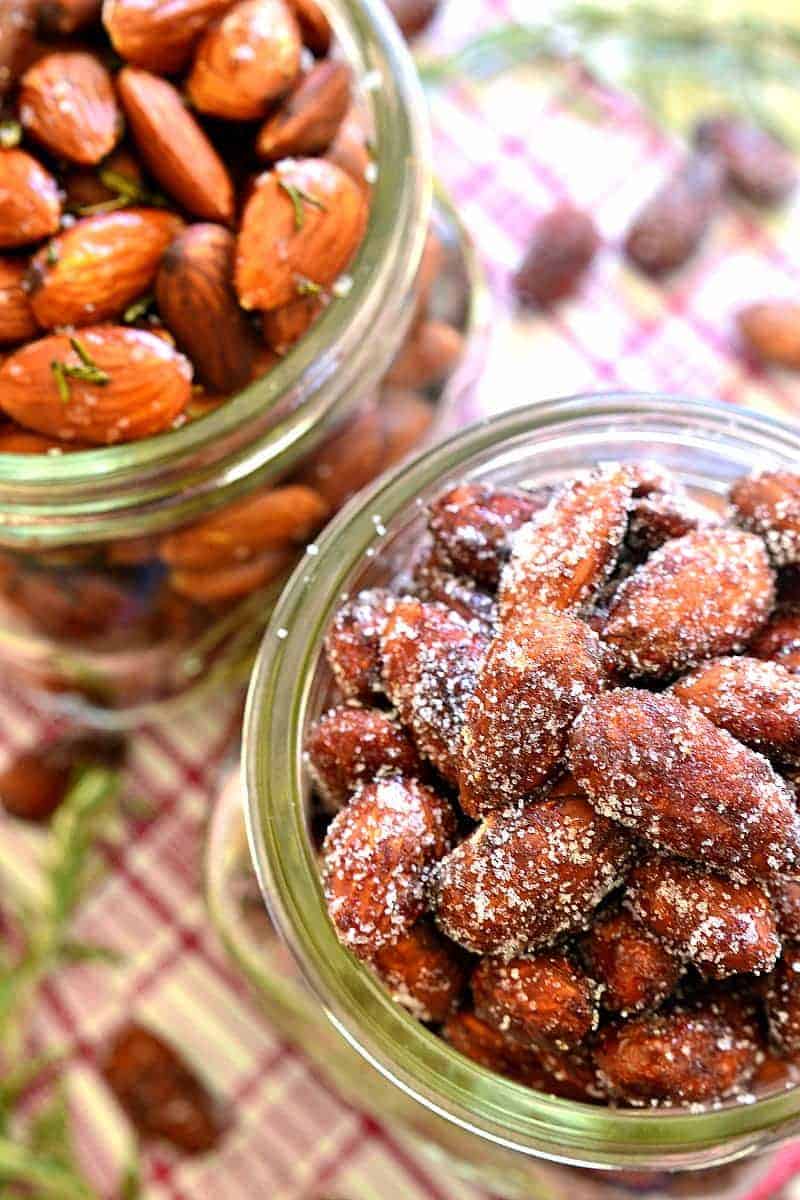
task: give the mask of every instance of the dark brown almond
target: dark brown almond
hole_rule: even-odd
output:
[[[719,157],[706,151],[701,151],[692,155],[663,185],[637,216],[626,237],[625,250],[630,260],[648,274],[658,275],[682,266],[698,248],[720,203],[725,173]]]
[[[660,849],[723,872],[736,871],[756,880],[771,879],[796,869],[800,859],[800,821],[789,786],[773,771],[768,761],[716,727],[696,708],[686,706],[673,696],[625,688],[603,694],[585,707],[571,729],[569,757],[573,774],[599,812],[618,821]]]
[[[339,608],[325,639],[325,649],[327,660],[337,686],[345,697],[370,702],[383,690],[381,666],[380,635],[395,600],[381,588],[363,591]]]
[[[792,606],[778,609],[750,643],[749,653],[763,660],[769,660],[777,662],[793,673],[800,672],[800,610]]]
[[[264,117],[270,104],[289,90],[299,73],[302,42],[297,22],[285,0],[238,0],[225,15],[209,27],[198,45],[186,86],[189,99],[199,112],[233,120],[249,120]]]
[[[513,279],[514,292],[519,302],[532,307],[549,305],[567,297],[575,291],[599,248],[600,240],[593,220],[588,214],[564,203],[539,220],[520,266]]]
[[[744,477],[736,482],[731,489],[730,497],[737,523],[744,528],[759,535],[764,539],[773,564],[780,568],[800,563],[800,472],[787,471],[766,471]]]
[[[512,535],[547,504],[548,494],[527,492],[515,489],[496,488],[488,484],[465,482],[450,489],[435,499],[429,507],[428,527],[433,538],[435,556],[439,563],[460,574],[472,577],[490,587],[498,582],[501,570],[511,551]]]
[[[565,955],[553,953],[507,960],[485,957],[473,973],[471,983],[476,1015],[515,1041],[533,1048],[544,1045],[563,1050],[573,1049],[596,1028],[598,1021],[596,985]]]
[[[463,954],[437,931],[429,920],[423,920],[395,942],[380,948],[373,962],[374,969],[392,994],[393,999],[422,1021],[440,1023],[446,1020],[464,989],[467,974]]]
[[[318,59],[327,55],[330,49],[332,34],[330,23],[324,11],[316,0],[289,0],[289,5],[294,14],[300,28],[303,42]]]
[[[624,1016],[642,1010],[657,1007],[674,991],[682,973],[682,963],[673,953],[665,948],[654,935],[637,923],[629,912],[612,910],[598,917],[580,945],[582,955],[590,975],[598,982],[602,1007],[610,1012],[617,1012]]]
[[[7,345],[33,338],[38,335],[39,327],[31,306],[27,290],[23,285],[27,274],[27,264],[24,259],[9,257],[0,257],[0,345]]]
[[[77,771],[84,767],[101,764],[116,767],[124,761],[125,745],[117,736],[96,733],[63,738],[53,742],[23,751],[15,756],[0,774],[0,803],[6,812],[19,819],[40,823],[49,819],[62,802]]]
[[[39,22],[43,32],[49,37],[58,36],[67,36],[98,22],[101,14],[102,0],[42,0],[39,12]]]
[[[232,220],[235,202],[232,183],[226,168],[205,133],[185,106],[179,92],[168,82],[144,71],[125,67],[117,77],[118,90],[137,148],[151,173],[170,196],[196,217],[227,224]]]
[[[211,21],[223,14],[233,0],[103,0],[102,19],[115,50],[126,61],[160,74],[171,74],[177,72],[186,64],[199,37]]]
[[[94,324],[122,315],[128,305],[151,287],[164,252],[181,226],[180,218],[162,209],[129,208],[122,211],[87,217],[77,222],[55,238],[32,259],[29,283],[32,309],[39,324],[46,328]]]
[[[422,33],[432,20],[439,8],[439,0],[388,0],[388,6],[405,37],[410,39]]]
[[[191,359],[201,382],[211,389],[223,393],[237,390],[250,381],[255,351],[255,340],[251,328],[239,306],[233,287],[234,236],[224,227],[211,224],[197,224],[188,227],[174,239],[164,256],[156,279],[155,294],[160,315],[180,346]]]
[[[635,499],[632,503],[626,537],[626,543],[632,554],[641,559],[671,540],[698,529],[720,524],[720,518],[708,507],[679,492],[658,492]]]
[[[748,199],[760,204],[775,205],[787,199],[794,189],[797,179],[797,171],[794,157],[788,147],[766,129],[735,114],[723,114],[701,120],[695,128],[694,139],[697,145],[715,151],[722,159],[729,184]]]
[[[0,194],[4,198],[0,210],[0,249],[20,246],[41,240],[57,232],[60,223],[61,205],[58,186],[55,179],[41,165],[38,161],[22,150],[14,149],[0,149]]]
[[[771,1040],[782,1050],[793,1054],[800,1052],[800,943],[790,941],[784,948],[783,955],[765,988],[765,1002]]]
[[[37,20],[38,0],[6,0],[0,11],[0,98],[10,91],[24,67],[28,52],[33,43]]]
[[[321,154],[330,146],[350,106],[350,69],[343,63],[328,59],[315,65],[301,80],[259,131],[256,142],[256,150],[262,157],[275,161],[288,156],[300,157]]]
[[[315,722],[306,741],[306,753],[309,769],[318,791],[333,811],[339,808],[360,784],[373,781],[378,777],[395,775],[412,776],[419,772],[419,760],[413,744],[400,725],[382,710],[343,705],[329,710]]]
[[[55,154],[81,164],[93,165],[99,162],[112,151],[122,132],[122,123],[110,74],[94,55],[79,51],[49,53],[29,68],[22,78],[19,97],[20,120],[26,132]]]

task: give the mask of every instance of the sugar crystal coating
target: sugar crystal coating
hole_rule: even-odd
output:
[[[780,567],[800,563],[800,473],[785,471],[756,473],[737,481],[731,489],[730,498],[737,521],[744,528],[760,535],[764,540],[774,565]]]
[[[374,968],[391,992],[394,999],[419,1019],[428,1022],[443,1022],[454,1006],[465,986],[467,975],[466,966],[458,949],[441,936],[429,920],[423,920],[415,925],[397,941],[381,948],[374,957]]]
[[[485,957],[473,973],[471,984],[476,1014],[515,1041],[533,1047],[549,1045],[561,1050],[572,1049],[585,1039],[597,1025],[597,986],[566,955],[551,953],[508,960]]]
[[[765,1000],[770,1038],[779,1049],[794,1054],[800,1053],[800,942],[786,943],[783,954],[774,971],[768,980],[765,990]]]
[[[656,937],[636,922],[629,912],[613,908],[598,916],[580,944],[581,954],[589,972],[600,988],[600,1003],[605,1010],[627,1016],[639,1011],[656,1007],[673,991],[682,973],[682,965],[679,959],[662,945]]]
[[[306,743],[307,760],[313,779],[324,800],[336,810],[362,782],[372,782],[377,776],[397,774],[409,776],[418,772],[419,764],[414,746],[401,726],[388,714],[380,710],[349,705],[342,705],[331,709],[315,722]]]
[[[388,593],[380,589],[364,590],[339,609],[326,637],[325,648],[328,662],[337,684],[345,697],[369,701],[382,689],[379,644],[379,635],[393,602]]]
[[[464,483],[443,494],[431,505],[429,513],[429,528],[434,540],[434,551],[440,565],[490,585],[497,584],[502,564],[508,556],[512,534],[532,517],[547,501],[547,493],[531,493],[508,489],[498,489],[483,483]]]

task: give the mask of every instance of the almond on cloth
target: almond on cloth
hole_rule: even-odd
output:
[[[57,236],[32,259],[28,278],[31,307],[38,323],[45,328],[94,324],[122,315],[128,305],[151,286],[166,248],[181,227],[181,219],[171,212],[153,208],[128,208],[122,211],[85,217]]]
[[[276,161],[286,157],[300,157],[321,154],[328,149],[349,109],[351,96],[351,72],[344,63],[332,60],[326,60],[315,65],[299,81],[277,110],[269,117],[257,136],[256,149],[260,156]]]
[[[27,274],[27,264],[24,259],[8,256],[0,258],[0,345],[7,345],[26,340],[37,336],[39,329],[24,282]]]
[[[233,120],[250,120],[265,116],[270,104],[289,90],[299,73],[302,42],[299,27],[286,0],[238,0],[222,17],[208,28],[198,45],[186,86],[187,94],[194,107],[202,113]]]
[[[730,975],[747,973],[760,974],[770,970],[780,954],[781,946],[776,927],[776,917],[767,894],[755,883],[738,883],[676,859],[652,859],[633,868],[626,884],[626,901],[637,920],[659,938],[668,949],[691,962],[707,977],[722,979]]]
[[[736,324],[745,349],[767,364],[783,367],[792,370],[800,370],[800,304],[784,299],[758,302],[742,308],[736,315]]]
[[[202,219],[227,224],[232,220],[235,204],[232,183],[227,169],[205,133],[185,105],[180,94],[168,81],[136,68],[126,67],[117,76],[117,88],[139,153],[154,177],[169,195],[193,215]]]
[[[728,113],[704,118],[696,125],[694,133],[695,144],[714,151],[722,159],[728,184],[748,199],[758,204],[777,205],[787,199],[794,189],[797,181],[797,169],[794,157],[789,148],[768,130],[736,114]]]
[[[191,364],[164,340],[144,331],[104,324],[81,330],[79,337],[59,333],[32,342],[8,357],[0,369],[0,408],[26,428],[60,439],[101,445],[135,440],[169,429],[188,404],[191,390]]]
[[[645,205],[632,224],[625,239],[625,251],[629,259],[642,270],[651,275],[660,275],[684,265],[698,248],[720,203],[725,176],[724,167],[716,154],[701,149],[691,155]]]
[[[332,284],[347,265],[360,244],[366,226],[367,206],[363,194],[346,173],[325,159],[286,160],[260,177],[244,210],[236,251],[235,282],[240,302],[245,309],[273,309],[292,301],[309,282],[323,289]]]
[[[230,7],[232,0],[103,0],[102,19],[115,50],[125,60],[154,72],[168,74],[176,73],[185,66],[198,39],[208,24]]]
[[[38,60],[22,77],[19,98],[20,120],[24,130],[54,154],[81,164],[97,164],[110,153],[122,133],[122,123],[110,74],[94,55],[79,51],[65,51],[48,54]]]
[[[325,894],[329,912],[343,944],[360,958],[371,959],[377,951],[408,933],[423,912],[432,865],[448,851],[455,828],[456,816],[449,801],[414,780],[383,779],[363,786],[330,824],[323,848]]]
[[[766,760],[711,723],[697,708],[687,707],[674,696],[624,688],[600,696],[585,707],[569,732],[569,757],[572,773],[598,811],[623,825],[658,848],[723,872],[734,870],[752,879],[767,880],[797,869],[800,859],[800,820],[791,790]]]
[[[0,244],[0,249],[21,246],[42,240],[58,231],[61,214],[61,202],[57,182],[34,157],[19,149],[0,149]]]
[[[589,972],[600,988],[600,1003],[605,1010],[627,1016],[638,1011],[658,1007],[674,990],[683,972],[681,960],[662,945],[659,939],[635,921],[628,911],[612,909],[598,917],[580,943],[581,954]]]
[[[685,703],[695,704],[717,727],[725,729],[740,741],[770,758],[788,765],[800,765],[800,679],[779,663],[742,656],[710,661],[676,682],[670,690]]]
[[[775,600],[775,580],[762,539],[731,528],[698,529],[663,545],[629,576],[615,594],[602,634],[621,668],[634,677],[662,677],[696,665],[703,660],[742,650],[768,618]]]
[[[739,479],[731,488],[730,497],[737,523],[742,527],[761,536],[765,542],[773,564],[779,568],[800,563],[800,473],[788,471],[765,471]]]
[[[557,936],[584,928],[594,908],[623,880],[632,856],[632,844],[624,829],[594,811],[580,795],[552,798],[523,808],[491,813],[476,830],[440,862],[432,889],[433,910],[442,932],[467,950],[506,958],[547,945]]]
[[[255,338],[246,317],[240,308],[233,287],[234,235],[222,226],[205,223],[189,226],[175,237],[163,256],[155,284],[155,295],[159,313],[181,348],[192,361],[200,381],[212,390],[224,393],[238,390],[250,381],[255,353]]]
[[[550,305],[573,294],[595,256],[600,244],[598,232],[590,215],[568,204],[561,204],[538,221],[522,262],[513,279],[513,289],[516,297],[522,304],[532,307]]]
[[[473,973],[471,982],[475,1011],[478,1016],[513,1040],[534,1048],[541,1045],[567,1050],[574,1048],[596,1028],[598,1021],[596,985],[564,954],[549,953],[511,959],[507,962],[496,958],[484,958]]]
[[[359,785],[386,776],[399,775],[408,777],[418,774],[420,766],[415,747],[401,726],[388,714],[380,709],[341,705],[326,712],[314,724],[306,741],[306,755],[311,775],[324,800],[336,810]]]
[[[606,683],[605,654],[599,638],[586,624],[571,615],[541,608],[525,622],[512,618],[503,623],[489,647],[466,704],[457,762],[461,807],[473,818],[529,797],[559,771],[564,759],[569,728],[581,709],[600,692]]]
[[[434,554],[441,564],[490,586],[498,582],[501,570],[511,551],[512,534],[528,521],[547,503],[548,495],[513,489],[501,489],[482,483],[463,483],[447,491],[432,502],[428,511],[428,527],[433,539]]]
[[[373,963],[374,969],[391,993],[394,999],[420,1020],[435,1023],[445,1022],[464,989],[467,974],[462,953],[444,938],[429,920],[423,919],[398,940],[381,948],[376,955]]]

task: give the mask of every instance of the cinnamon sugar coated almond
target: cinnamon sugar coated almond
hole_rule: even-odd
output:
[[[331,822],[323,851],[326,901],[340,941],[375,970],[394,1000],[440,1031],[453,1048],[482,1067],[529,1087],[580,1103],[700,1108],[794,1085],[800,1042],[800,826],[796,782],[800,741],[800,627],[786,549],[792,506],[774,499],[794,496],[798,478],[774,472],[754,501],[754,477],[734,485],[728,515],[709,508],[657,461],[604,465],[554,487],[514,488],[474,480],[450,487],[430,508],[426,531],[400,584],[357,595],[336,614],[325,644],[337,700],[308,733],[308,764],[326,810],[345,804]]]

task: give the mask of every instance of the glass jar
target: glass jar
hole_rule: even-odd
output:
[[[370,1101],[383,1119],[396,1118],[438,1150],[451,1156],[468,1176],[504,1196],[609,1197],[629,1194],[742,1196],[747,1179],[765,1168],[751,1157],[800,1132],[800,1088],[745,1104],[733,1101],[707,1112],[616,1110],[552,1098],[490,1073],[468,1060],[398,1007],[373,974],[341,947],[326,913],[308,810],[309,788],[303,767],[303,746],[308,725],[327,706],[331,682],[322,651],[325,632],[344,595],[389,582],[405,569],[425,527],[423,506],[449,484],[464,478],[537,487],[603,461],[654,457],[672,469],[700,498],[719,502],[732,479],[756,466],[797,466],[800,436],[775,422],[731,408],[663,397],[611,396],[566,399],[522,409],[471,427],[353,501],[319,540],[317,554],[298,567],[273,614],[251,683],[245,732],[246,817],[253,862],[273,920],[317,1000],[306,997],[296,1019],[295,1035],[312,1054],[327,1053],[326,1016],[341,1038],[337,1069],[365,1095],[364,1062],[371,1064],[382,1083]],[[253,926],[237,925],[235,894],[214,850],[215,896],[228,895],[224,934],[251,967],[259,961]],[[268,949],[255,973],[272,1011],[277,968]],[[236,845],[228,819],[228,847]],[[217,848],[227,841],[219,826]],[[351,1060],[341,1067],[346,1046]]]
[[[353,69],[355,101],[369,129],[371,198],[369,226],[357,258],[335,287],[336,299],[295,347],[242,392],[169,434],[115,447],[61,454],[0,453],[0,670],[4,685],[32,690],[40,707],[45,700],[92,724],[129,725],[234,677],[244,681],[271,602],[316,525],[353,492],[442,426],[462,401],[475,364],[475,331],[482,296],[475,261],[462,229],[442,196],[433,207],[426,105],[407,49],[380,0],[330,0],[326,5],[340,50]],[[270,502],[275,485],[289,482],[310,486],[323,501],[284,543],[242,547],[236,542],[247,500]],[[429,319],[453,326],[455,342],[434,362],[413,353],[423,290]],[[205,546],[202,564],[187,545],[187,532]],[[437,234],[440,254],[425,253],[428,229]],[[265,518],[257,503],[249,513],[251,529]]]

